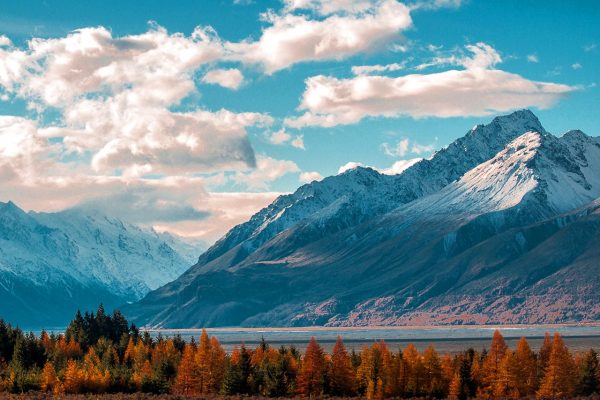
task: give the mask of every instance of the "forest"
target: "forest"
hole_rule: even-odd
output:
[[[431,346],[420,353],[412,343],[402,349],[392,350],[382,341],[366,345],[358,352],[346,350],[342,338],[338,337],[331,353],[326,352],[313,337],[302,355],[295,347],[274,347],[263,341],[255,348],[248,348],[242,344],[230,353],[225,352],[217,337],[210,337],[204,329],[199,339],[186,342],[180,337],[152,337],[128,322],[118,310],[108,315],[101,305],[95,313],[77,314],[64,333],[59,335],[42,332],[38,337],[0,321],[0,393],[34,393],[50,395],[121,393],[175,394],[185,397],[241,395],[267,397],[364,397],[368,399],[401,398],[526,398],[550,399],[599,394],[600,371],[597,353],[593,350],[576,354],[570,351],[559,334],[546,335],[539,352],[533,351],[525,338],[521,338],[515,349],[509,348],[500,332],[495,331],[488,349],[481,351],[467,349],[457,354],[440,354]]]

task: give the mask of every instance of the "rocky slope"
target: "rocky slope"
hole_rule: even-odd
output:
[[[0,318],[22,326],[33,328],[62,326],[69,321],[77,308],[92,310],[102,301],[108,309],[122,304],[138,300],[149,291],[175,279],[195,261],[187,253],[190,247],[172,236],[167,237],[102,215],[91,215],[75,209],[57,213],[26,213],[11,202],[0,204],[0,299]]]
[[[282,197],[230,232],[199,258],[199,263],[175,281],[147,295],[144,299],[124,310],[142,325],[177,327],[243,325],[346,325],[424,323],[555,322],[595,318],[592,293],[597,293],[600,285],[593,268],[600,263],[594,244],[597,199],[600,195],[600,140],[574,130],[558,138],[546,132],[532,112],[525,110],[494,119],[489,125],[479,125],[428,160],[421,161],[397,176],[386,176],[362,167],[304,186],[292,195]],[[581,268],[586,279],[558,279],[572,268]],[[547,292],[554,293],[560,301],[552,307],[543,306],[550,298]],[[590,240],[575,239],[584,225]],[[586,265],[577,260],[584,256],[594,260]],[[549,243],[559,244],[565,242],[551,252]]]

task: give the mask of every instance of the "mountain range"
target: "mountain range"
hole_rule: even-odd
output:
[[[151,290],[175,279],[189,267],[197,258],[198,247],[173,236],[141,228],[101,214],[77,209],[71,209],[56,213],[45,213],[25,212],[12,202],[0,203],[0,302],[0,318],[22,327],[33,328],[65,327],[77,309],[94,311],[101,302],[108,310],[126,303],[138,300]]]
[[[229,232],[199,257],[198,262],[174,281],[148,293],[142,300],[122,308],[126,315],[140,325],[175,328],[213,326],[293,326],[322,325],[335,326],[567,322],[600,320],[600,240],[600,140],[575,129],[558,138],[546,131],[532,111],[522,110],[495,118],[486,125],[477,125],[450,145],[396,175],[384,175],[370,168],[357,167],[341,174],[304,185],[292,194],[284,195]]]

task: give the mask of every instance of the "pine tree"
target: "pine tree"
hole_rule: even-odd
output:
[[[351,360],[343,343],[342,338],[338,336],[332,352],[331,361],[330,384],[330,394],[334,396],[351,396],[354,392],[354,373]]]
[[[461,378],[459,373],[455,373],[450,383],[448,393],[448,399],[453,400],[458,400],[463,398],[463,394]]]
[[[82,386],[82,375],[78,368],[77,363],[72,359],[68,360],[66,369],[64,374],[64,378],[63,385],[65,393],[72,393],[70,394],[78,393]]]
[[[531,349],[525,337],[522,337],[519,341],[514,355],[515,371],[514,373],[517,380],[513,386],[515,386],[518,392],[519,396],[523,397],[533,395],[537,388],[538,378],[537,380],[536,362],[535,355]]]
[[[190,344],[185,346],[181,360],[178,369],[175,384],[173,389],[175,393],[185,395],[196,395],[200,393],[200,375],[196,363],[196,354],[195,347]]]
[[[580,376],[578,384],[578,393],[584,396],[589,396],[595,393],[598,393],[600,389],[599,374],[600,376],[600,368],[598,358],[598,354],[591,348],[583,357],[580,372]]]
[[[407,371],[407,393],[417,397],[422,395],[422,387],[424,379],[424,368],[421,356],[413,344],[409,344],[404,350],[403,355],[403,359],[406,363]]]
[[[542,399],[569,398],[573,396],[576,388],[575,365],[569,351],[565,345],[560,335],[556,333],[553,338],[552,347],[545,373],[540,385],[540,389],[538,390],[537,397]]]
[[[430,346],[423,352],[423,360],[424,380],[423,384],[424,392],[430,396],[437,397],[441,397],[444,390],[444,386],[442,378],[442,371],[440,359],[434,347]]]
[[[47,392],[54,391],[57,385],[58,381],[55,369],[53,364],[48,361],[44,366],[41,377],[40,382],[40,388],[42,392]]]
[[[198,368],[199,380],[198,386],[199,390],[199,393],[204,394],[209,393],[209,388],[211,380],[210,373],[210,368],[211,346],[209,337],[205,329],[203,329],[201,335],[197,351],[195,357],[195,362]]]
[[[300,369],[297,384],[298,385],[297,389],[298,393],[304,396],[320,396],[323,391],[324,361],[324,355],[322,349],[314,337],[311,337],[303,358]]]
[[[494,393],[498,384],[500,368],[500,365],[508,349],[503,337],[499,330],[495,330],[492,340],[489,352],[484,360],[482,368],[482,382],[483,386],[482,389],[488,396]]]

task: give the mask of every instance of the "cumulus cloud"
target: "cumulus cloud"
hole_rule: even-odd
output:
[[[226,43],[225,48],[232,53],[229,57],[234,60],[239,60],[245,63],[261,65],[268,75],[299,62],[341,59],[372,49],[376,46],[398,36],[400,32],[410,27],[412,23],[408,8],[395,0],[364,1],[346,1],[336,0],[331,2],[298,0],[287,2],[287,6],[281,14],[270,12],[263,17],[270,25],[263,30],[259,39],[255,41],[249,40],[239,43]],[[309,8],[319,14],[321,18],[313,18],[309,15],[292,11]]]
[[[290,142],[293,147],[300,149],[305,150],[304,139],[303,135],[298,135]]]
[[[59,110],[63,113],[63,124],[40,127],[40,135],[62,141],[65,152],[90,153],[92,167],[96,172],[133,171],[156,174],[205,172],[213,169],[255,165],[254,153],[246,134],[246,127],[269,125],[273,119],[265,115],[254,113],[235,113],[225,110],[213,112],[201,109],[183,112],[171,110],[186,97],[196,92],[193,75],[199,68],[220,58],[223,52],[222,43],[211,28],[196,28],[188,38],[180,34],[169,34],[162,27],[155,26],[145,34],[115,37],[104,27],[80,29],[62,38],[30,40],[27,50],[14,49],[4,50],[0,54],[0,83],[6,91],[31,102],[33,110],[42,113],[48,106]]]
[[[285,129],[281,129],[279,130],[274,132],[269,135],[268,138],[269,142],[276,145],[280,145],[285,143],[289,141],[292,137]]]
[[[27,209],[53,211],[77,205],[96,208],[144,225],[178,226],[214,218],[217,211],[204,206],[203,202],[209,195],[205,187],[226,180],[225,172],[248,174],[252,186],[266,188],[283,165],[292,170],[298,166],[275,161],[258,164],[247,134],[248,127],[268,127],[273,121],[270,116],[258,113],[178,107],[188,97],[197,95],[196,76],[223,58],[224,49],[221,40],[210,27],[197,27],[191,35],[171,34],[159,26],[151,26],[147,33],[117,37],[103,27],[81,29],[62,37],[47,39],[34,38],[23,48],[15,47],[4,38],[0,47],[0,94],[4,100],[10,96],[28,103],[30,118],[0,116],[0,198],[13,200]]]
[[[281,145],[289,143],[293,147],[304,150],[305,148],[303,139],[303,135],[299,135],[293,136],[284,129],[280,129],[280,130],[267,134],[267,140],[272,144],[277,145]]]
[[[364,167],[364,164],[363,164],[359,162],[354,162],[350,161],[352,162],[348,162],[340,167],[338,170],[338,174],[341,174],[348,171],[358,167]]]
[[[299,175],[299,181],[303,183],[309,183],[315,181],[319,181],[323,179],[323,177],[319,172],[313,171],[311,172],[304,172]]]
[[[391,167],[383,169],[378,169],[378,171],[384,174],[389,175],[396,175],[401,173],[405,170],[418,162],[422,160],[422,158],[412,158],[414,159],[403,160],[399,160],[395,162]]]
[[[5,46],[7,47],[12,45],[12,41],[6,36],[4,35],[0,35],[0,47],[4,47]]]
[[[235,68],[229,69],[215,69],[210,71],[206,73],[202,79],[203,82],[210,84],[216,84],[229,89],[236,90],[241,86],[244,80],[243,75],[240,70]]]
[[[577,70],[583,68],[582,64],[577,62],[571,65],[572,69]]]
[[[577,89],[573,86],[546,82],[531,81],[519,75],[496,69],[495,65],[501,61],[499,54],[488,45],[480,43],[466,47],[473,54],[467,58],[457,58],[454,62],[460,64],[463,68],[428,74],[414,74],[398,77],[374,76],[359,76],[349,79],[342,79],[321,75],[308,78],[299,109],[306,112],[297,118],[288,118],[285,122],[289,127],[317,126],[330,127],[342,124],[354,124],[366,117],[390,117],[409,116],[415,118],[432,117],[480,116],[527,107],[549,108],[561,98]]]
[[[416,163],[422,160],[422,158],[415,158],[406,160],[400,160],[396,161],[393,165],[387,168],[380,168],[369,166],[359,162],[349,162],[345,164],[338,169],[338,174],[341,174],[353,169],[361,167],[370,168],[383,174],[390,175],[395,175],[400,173]]]
[[[169,231],[184,236],[198,237],[210,243],[211,243],[223,236],[231,227],[245,222],[255,213],[272,202],[279,196],[286,193],[274,192],[233,192],[223,193],[213,192],[202,198],[201,203],[203,209],[210,210],[210,215],[203,219],[182,221],[165,224],[157,223],[154,228],[160,231]]]
[[[538,63],[539,61],[539,57],[535,54],[530,54],[526,56],[528,62],[534,63]]]
[[[256,168],[245,171],[236,172],[231,179],[238,184],[251,189],[268,189],[268,184],[280,178],[289,173],[296,173],[301,171],[297,164],[292,161],[286,160],[280,160],[264,155],[257,156],[257,164]]]

